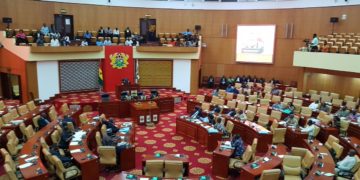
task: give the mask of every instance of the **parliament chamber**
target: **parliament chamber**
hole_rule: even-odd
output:
[[[172,179],[287,180],[298,179],[313,180],[331,179],[344,180],[360,180],[360,28],[358,21],[360,14],[360,2],[353,0],[137,0],[130,1],[110,0],[103,1],[44,0],[1,0],[0,12],[0,115],[0,180],[29,179],[33,180],[54,179],[113,180],[117,179],[140,180]]]

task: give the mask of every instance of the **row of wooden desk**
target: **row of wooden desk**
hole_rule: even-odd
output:
[[[218,132],[219,133],[209,133],[207,128],[203,127],[206,126],[211,126],[210,124],[206,123],[197,124],[193,122],[189,121],[184,118],[180,117],[176,118],[176,133],[183,136],[188,137],[195,140],[199,142],[199,144],[206,146],[208,151],[212,151],[216,148],[217,144],[217,141],[221,140],[222,136],[222,133]]]
[[[33,179],[31,180],[40,179],[48,179],[49,177],[48,171],[44,163],[43,162],[45,161],[43,156],[41,152],[41,148],[40,139],[42,136],[48,144],[52,144],[50,136],[51,134],[54,130],[56,125],[58,125],[58,121],[52,121],[46,126],[37,132],[29,139],[23,144],[23,148],[21,150],[19,154],[19,165],[27,163],[25,161],[26,158],[20,158],[23,156],[27,156],[27,158],[30,156],[38,156],[38,158],[37,163],[34,164],[29,167],[21,169],[20,170],[21,174],[23,175],[24,179]],[[79,113],[72,111],[74,112],[70,112],[72,118],[76,119],[77,121]]]

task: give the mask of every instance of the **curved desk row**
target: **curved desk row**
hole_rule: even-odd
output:
[[[77,145],[71,145],[72,141],[69,146],[69,150],[71,155],[74,159],[79,168],[82,172],[82,179],[94,179],[94,177],[99,177],[99,168],[98,157],[91,151],[91,147],[96,147],[95,134],[98,129],[99,129],[100,125],[100,121],[94,121],[93,118],[94,117],[98,115],[97,112],[90,112],[92,113],[87,113],[87,118],[90,119],[88,123],[86,123],[79,127],[82,131],[86,132],[86,137],[81,139],[81,143]],[[82,152],[73,152],[77,150],[79,150]]]
[[[326,179],[330,180],[335,179],[331,176],[325,176],[325,173],[330,173],[335,174],[335,163],[329,151],[322,143],[317,140],[315,140],[311,143],[310,144],[307,140],[303,140],[303,147],[308,149],[313,153],[315,157],[315,161],[308,173],[307,177],[304,179],[309,180],[326,180]],[[322,174],[317,176],[317,172],[322,172]],[[319,158],[319,155],[322,155],[322,158]],[[323,163],[320,167],[319,163]]]
[[[188,137],[195,140],[199,142],[199,144],[206,146],[208,151],[213,151],[217,146],[217,141],[221,140],[222,136],[222,133],[218,132],[219,133],[209,133],[207,128],[203,127],[206,126],[212,126],[211,124],[205,123],[197,124],[193,122],[187,120],[183,118],[177,117],[176,120],[176,133],[186,137]]]
[[[35,116],[39,115],[44,112],[48,112],[48,111],[51,106],[47,104],[46,105],[42,105],[38,106],[33,110],[23,115],[18,117],[11,121],[23,121],[26,127],[27,126],[34,123],[33,122],[32,120]],[[6,124],[3,124],[5,125],[1,128],[4,129],[14,130],[14,131],[18,138],[21,138],[22,136],[22,134],[19,127],[20,123],[15,124],[10,123]],[[6,144],[5,145],[6,147]]]
[[[24,178],[25,179],[47,179],[49,176],[48,172],[45,165],[44,166],[43,160],[44,158],[42,157],[40,139],[42,137],[45,139],[48,144],[52,144],[50,143],[51,141],[50,136],[56,125],[58,125],[58,121],[53,121],[34,134],[31,138],[27,140],[19,154],[19,165],[24,165],[22,164],[28,163],[25,160],[33,156],[37,156],[38,157],[37,161],[30,166],[25,168],[20,168],[20,171]],[[74,119],[78,119],[79,111],[73,111],[69,113]]]

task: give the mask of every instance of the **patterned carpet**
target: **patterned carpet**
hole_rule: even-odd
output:
[[[136,168],[129,172],[140,175],[142,166],[141,162],[144,154],[152,154],[156,153],[169,154],[185,154],[189,156],[189,162],[190,160],[189,168],[190,176],[211,175],[211,170],[212,152],[208,152],[205,147],[198,144],[197,142],[179,135],[176,135],[176,125],[175,121],[176,117],[186,114],[186,102],[184,101],[175,105],[175,113],[161,114],[160,117],[160,121],[155,127],[137,126],[136,129]],[[116,179],[113,174],[108,174],[102,173],[102,176],[108,179]],[[129,120],[129,118],[121,119],[122,120]]]

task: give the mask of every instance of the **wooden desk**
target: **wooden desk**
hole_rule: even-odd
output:
[[[320,125],[320,130],[318,136],[317,134],[317,138],[320,142],[325,143],[327,140],[330,134],[331,135],[332,135],[336,137],[339,137],[339,130],[337,128],[328,126],[329,125]]]
[[[212,176],[216,178],[217,179],[224,178],[225,180],[228,176],[229,168],[230,158],[233,153],[234,150],[232,149],[224,149],[224,150],[220,148],[222,142],[220,141],[219,141],[216,148],[213,152],[212,165]]]
[[[131,175],[135,176],[135,179],[137,180],[141,178],[144,178],[151,179],[152,177],[141,175],[135,175],[131,173],[123,171],[119,174],[114,176],[112,179],[123,180],[130,180],[126,177],[129,175]],[[184,177],[186,178],[182,178],[182,180],[199,180],[200,177],[196,177],[188,178]],[[162,178],[160,179],[167,180],[174,180],[174,178]],[[214,178],[209,177],[210,179],[211,180]]]
[[[39,157],[37,163],[31,166],[26,168],[20,169],[21,174],[23,175],[24,179],[48,179],[49,175],[47,170],[43,162],[41,150],[40,138],[43,137],[49,145],[50,143],[51,145],[51,141],[50,137],[51,133],[54,129],[55,126],[58,125],[58,121],[52,121],[47,125],[37,132],[28,140],[26,142],[21,150],[19,154],[19,157],[23,155],[28,155],[27,159],[28,158],[35,155]],[[73,111],[69,113],[74,119],[75,119],[78,114],[77,111]],[[26,158],[19,158],[19,165],[27,163],[25,161]],[[43,174],[38,174],[36,170],[41,170]]]
[[[74,160],[76,164],[77,164],[81,171],[81,176],[83,180],[98,178],[100,169],[99,168],[98,157],[92,152],[90,148],[93,147],[95,142],[96,144],[95,137],[96,130],[98,130],[100,126],[100,122],[98,121],[94,121],[92,118],[96,116],[97,114],[96,112],[92,112],[87,114],[88,119],[92,119],[88,122],[90,123],[86,123],[81,126],[80,127],[81,130],[87,132],[86,137],[86,138],[81,140],[82,144],[83,145],[70,145],[69,147],[69,151],[71,152],[73,150],[78,149],[82,149],[83,151],[84,152],[76,153],[70,153]]]
[[[135,125],[133,124],[129,133],[125,134],[123,134],[119,132],[116,135],[116,137],[125,137],[119,139],[123,139],[127,140],[128,143],[130,143],[131,147],[126,148],[121,151],[120,156],[118,156],[118,161],[120,166],[120,170],[124,171],[134,169],[135,167],[135,144],[134,146],[135,140]],[[118,127],[121,128],[124,126],[122,125],[126,122],[122,122]]]
[[[117,99],[121,99],[121,94],[124,90],[125,91],[129,94],[127,95],[131,95],[132,90],[133,91],[136,91],[136,96],[138,91],[139,93],[140,89],[140,85],[139,84],[135,84],[123,85],[119,84],[115,86],[115,94]]]
[[[175,154],[161,154],[161,156],[156,158],[154,154],[146,154],[143,156],[142,165],[142,170],[144,170],[145,165],[147,160],[164,160],[164,161],[168,160],[181,161],[183,162],[183,166],[185,170],[183,174],[184,177],[189,176],[189,157],[186,155],[182,155],[182,157],[176,157]],[[143,175],[145,174],[144,171],[143,171]]]
[[[232,121],[234,124],[234,128],[232,132],[232,134],[239,134],[243,141],[247,144],[252,144],[253,139],[257,137],[259,144],[258,142],[257,149],[256,148],[257,153],[263,153],[267,152],[268,145],[273,143],[272,142],[273,134],[268,130],[262,126],[252,122],[248,121],[244,121],[244,122],[232,119],[228,117],[227,116],[226,121]],[[267,132],[267,134],[260,134],[260,130],[261,131]]]
[[[259,164],[259,167],[255,169],[251,168],[251,163],[248,164],[242,167],[241,166],[240,179],[254,179],[259,176],[260,176],[263,170],[273,169],[278,167],[281,166],[282,162],[282,158],[281,158],[277,155],[283,155],[287,154],[287,147],[284,145],[280,144],[275,147],[277,148],[272,148],[272,145],[269,145],[268,148],[267,153],[260,159],[255,162]],[[264,157],[268,157],[270,160],[266,162],[262,161]],[[276,153],[276,156],[275,156],[271,154]]]
[[[304,179],[307,180],[330,180],[334,179],[334,177],[320,176],[315,175],[315,172],[318,171],[322,171],[322,172],[335,174],[335,163],[330,153],[326,147],[322,145],[320,141],[316,140],[314,140],[314,142],[310,144],[306,141],[308,140],[303,140],[303,147],[305,147],[310,150],[311,150],[315,157],[315,161],[312,167],[309,171],[308,176]],[[323,159],[319,159],[318,156],[320,153],[324,153],[326,154]],[[318,162],[322,162],[323,163],[323,167],[319,167],[317,164]],[[319,149],[317,150],[314,149],[315,146]]]
[[[144,125],[147,123],[153,123],[157,124],[159,121],[160,117],[159,107],[158,107],[156,102],[152,101],[148,101],[146,102],[136,102],[130,103],[130,112],[133,122],[137,123],[139,125]]]
[[[360,138],[360,125],[356,123],[352,122],[351,122],[347,131],[348,136],[351,136]]]
[[[217,143],[222,137],[222,133],[218,132],[219,133],[209,133],[207,129],[202,126],[212,126],[211,124],[205,123],[197,124],[195,123],[179,117],[177,117],[176,120],[176,133],[183,136],[188,137],[195,140],[199,142],[199,144],[206,146],[208,151],[212,151],[217,147]]]
[[[349,150],[351,149],[355,150],[356,154],[360,157],[360,139],[356,137],[340,137],[339,140],[340,138],[340,143],[344,148],[342,155],[340,159],[342,159],[346,156],[347,156]]]
[[[46,104],[47,105],[42,105],[37,107],[33,110],[19,117],[14,119],[15,120],[23,120],[23,124],[24,122],[25,126],[27,126],[31,124],[32,125],[33,123],[32,118],[38,115],[39,115],[44,112],[47,112],[50,107],[50,105]],[[14,130],[18,138],[21,138],[22,136],[22,134],[19,127],[20,124],[16,125],[12,124],[6,124],[1,128],[3,129],[7,129]]]
[[[308,134],[307,133],[303,133],[299,130],[301,129],[293,129],[289,127],[287,127],[285,138],[285,145],[287,145],[291,150],[291,147],[302,147],[303,143],[302,139],[303,140],[308,138]]]
[[[161,97],[153,100],[135,101],[123,101],[115,100],[108,102],[100,102],[99,105],[99,114],[103,113],[110,117],[114,117],[123,118],[130,117],[131,113],[130,112],[130,103],[139,102],[147,102],[151,101],[156,102],[159,108],[159,112],[162,113],[167,113],[174,112],[174,98],[172,97]]]

